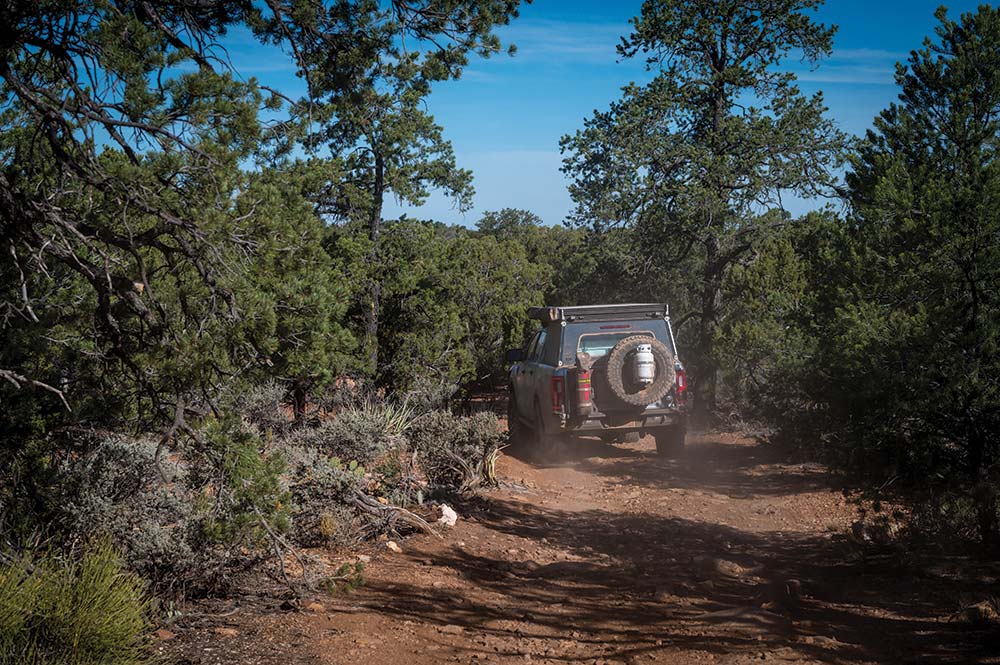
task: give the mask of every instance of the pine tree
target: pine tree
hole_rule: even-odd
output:
[[[790,192],[806,195],[830,191],[844,139],[827,117],[821,94],[806,98],[795,85],[795,76],[780,67],[793,52],[815,63],[830,52],[834,29],[815,22],[809,16],[822,0],[647,0],[618,51],[624,57],[646,56],[647,67],[657,74],[648,85],[626,85],[621,99],[586,121],[584,129],[563,139],[564,172],[574,180],[570,190],[576,206],[572,221],[598,231],[629,227],[633,244],[625,259],[644,267],[644,274],[655,275],[682,265],[673,275],[682,280],[692,304],[675,319],[679,328],[691,320],[698,323],[693,339],[695,408],[703,418],[716,409],[718,362],[715,340],[719,332],[723,287],[728,270],[770,229],[788,223],[785,216],[766,213],[781,209],[781,196]]]

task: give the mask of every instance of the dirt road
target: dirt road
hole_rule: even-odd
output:
[[[460,522],[441,539],[424,534],[401,542],[401,554],[377,547],[365,572],[367,585],[351,594],[319,597],[301,613],[247,607],[228,618],[188,625],[163,647],[187,663],[312,663],[323,665],[354,663],[746,663],[763,661],[780,663],[993,662],[1000,649],[993,634],[951,619],[963,595],[980,593],[997,580],[977,572],[968,560],[935,559],[931,562],[892,555],[863,554],[845,538],[856,513],[822,465],[784,462],[765,447],[729,434],[693,437],[686,452],[675,461],[657,458],[650,438],[629,447],[586,442],[559,464],[537,466],[507,455],[500,466],[507,486],[458,507]]]

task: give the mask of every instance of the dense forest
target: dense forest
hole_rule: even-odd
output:
[[[988,5],[958,17],[939,9],[937,30],[897,65],[898,100],[880,113],[864,138],[843,135],[819,95],[804,96],[786,64],[800,56],[822,67],[837,28],[813,20],[822,0],[647,0],[619,46],[620,57],[644,60],[652,76],[565,132],[561,147],[575,209],[568,220],[542,220],[518,204],[482,215],[473,228],[383,215],[389,197],[416,206],[438,191],[469,207],[473,180],[424,104],[437,82],[459,79],[469,60],[511,51],[494,32],[518,17],[518,0],[267,2],[64,0],[5,3],[0,10],[0,313],[0,662],[69,662],[59,650],[86,626],[93,654],[115,651],[115,662],[140,662],[151,599],[220,592],[242,570],[313,543],[343,543],[420,520],[408,510],[427,493],[466,491],[488,481],[503,435],[497,420],[468,407],[474,398],[503,389],[503,350],[521,345],[530,329],[529,305],[668,301],[702,426],[748,426],[780,445],[800,447],[877,486],[906,492],[914,521],[928,537],[993,544],[1000,540],[1000,357],[1000,159],[1000,11]],[[298,99],[234,70],[221,45],[237,31],[292,62],[309,93]],[[821,210],[794,218],[780,203],[789,194],[829,202]]]

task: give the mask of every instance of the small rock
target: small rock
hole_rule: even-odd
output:
[[[357,556],[357,560],[362,563],[366,564],[371,562],[371,556],[363,554],[361,554]]]
[[[452,624],[448,624],[440,628],[440,632],[447,634],[460,634],[464,632],[464,628],[460,626]]]
[[[325,607],[322,604],[315,602],[307,604],[306,609],[313,612],[321,613],[325,611]]]
[[[395,553],[401,553],[402,551],[401,547],[393,541],[387,541],[385,544],[386,548]]]
[[[226,627],[213,627],[213,632],[220,636],[227,637],[234,637],[238,635],[238,630],[234,628]]]
[[[458,517],[457,513],[452,508],[446,504],[441,504],[441,516],[437,521],[438,524],[448,527],[454,527],[457,521]]]
[[[165,641],[173,639],[177,636],[172,631],[162,628],[155,631],[155,635],[158,640]]]

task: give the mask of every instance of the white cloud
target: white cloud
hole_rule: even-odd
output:
[[[516,61],[537,63],[540,58],[554,61],[558,64],[571,63],[589,63],[612,64],[618,57],[616,49],[621,37],[629,33],[631,27],[626,23],[596,23],[550,20],[524,20],[503,31],[502,36],[504,40],[517,46]]]

